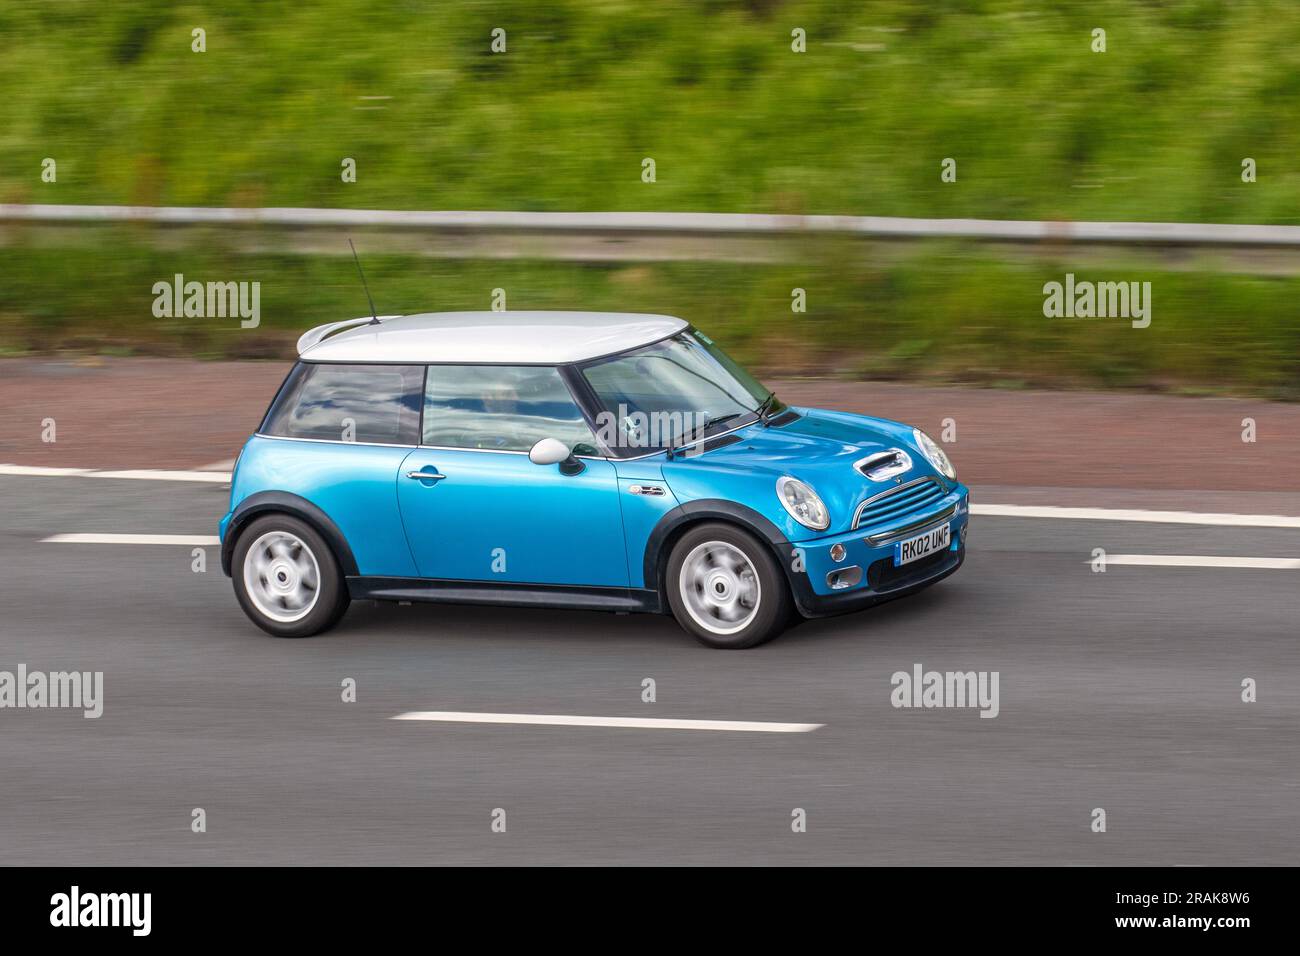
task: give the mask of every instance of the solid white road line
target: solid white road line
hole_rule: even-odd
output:
[[[1107,554],[1105,558],[1106,565],[1120,565],[1162,567],[1179,567],[1289,570],[1300,569],[1300,559],[1283,558],[1218,556],[1178,555]]]
[[[1098,520],[1245,527],[1300,528],[1300,516],[1193,512],[1134,509],[1084,508],[1003,504],[972,504],[970,514],[982,516]],[[231,472],[217,470],[161,470],[139,469],[110,471],[72,468],[53,468],[0,464],[0,475],[29,476],[67,476],[191,482],[231,483]]]
[[[1133,509],[1075,508],[1049,506],[1029,506],[994,504],[973,504],[970,508],[972,514],[989,516],[1098,520],[1253,527],[1300,528],[1300,517],[1249,514],[1206,513]]]
[[[234,469],[237,459],[232,458],[216,462],[197,468],[196,471],[203,472],[220,472],[229,474]]]
[[[467,723],[543,725],[676,730],[699,730],[786,733],[807,733],[825,725],[817,723],[787,723],[725,720],[703,720],[660,718],[639,718],[470,712],[414,711],[397,715],[389,719],[403,720]]]
[[[216,470],[196,470],[192,471],[178,470],[135,469],[123,470],[101,470],[81,468],[62,468],[27,466],[11,464],[0,464],[0,475],[27,476],[70,476],[149,480],[230,483],[232,474],[228,471]]]
[[[99,544],[183,545],[181,546],[218,546],[221,542],[218,536],[191,535],[141,534],[100,533],[70,533],[55,535],[41,539],[41,543]]]
[[[87,474],[90,469],[48,467],[26,466],[10,464],[0,464],[0,475],[31,476],[70,476]]]
[[[85,477],[128,479],[205,482],[229,482],[232,475],[228,472],[163,470],[122,470],[118,471],[94,471],[86,473]]]

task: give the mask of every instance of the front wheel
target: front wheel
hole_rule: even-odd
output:
[[[286,515],[275,514],[255,519],[240,534],[233,553],[232,576],[238,600],[247,617],[272,636],[295,638],[314,635],[332,627],[347,609],[350,599],[343,576],[329,547],[315,529],[299,519]]]
[[[708,647],[728,649],[750,648],[771,639],[784,630],[790,616],[792,604],[787,582],[768,549],[749,533],[727,524],[709,523],[688,530],[674,546],[667,565],[666,588],[669,604],[678,623]]]

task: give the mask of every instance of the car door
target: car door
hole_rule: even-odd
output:
[[[424,370],[421,365],[359,364],[316,364],[299,362],[285,382],[257,434],[244,449],[236,472],[235,505],[250,491],[304,500],[319,509],[342,533],[362,575],[404,577],[415,573],[395,493],[395,479],[405,458],[418,446]]]
[[[596,456],[594,439],[557,368],[540,366],[432,365],[426,377],[422,444],[404,460],[398,479],[398,501],[408,540],[420,575],[426,578],[520,584],[627,587],[628,579],[617,479],[612,462]],[[556,438],[578,453],[581,471],[555,464],[535,465],[527,453],[542,438]]]

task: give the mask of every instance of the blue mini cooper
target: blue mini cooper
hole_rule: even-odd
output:
[[[308,331],[298,342],[299,358],[235,465],[229,513],[220,521],[222,565],[247,616],[268,633],[286,638],[313,635],[334,626],[353,599],[445,602],[668,613],[711,648],[748,648],[776,636],[792,619],[853,611],[919,590],[953,573],[963,561],[969,498],[944,450],[920,429],[881,419],[785,405],[698,330],[679,318],[656,315],[567,312],[483,312],[378,317],[334,323]]]

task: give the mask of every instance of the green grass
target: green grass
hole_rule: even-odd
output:
[[[1300,194],[1300,8],[1287,0],[1104,0],[1075,3],[920,0],[690,3],[424,0],[365,5],[345,0],[272,5],[247,0],[167,5],[139,0],[0,3],[1,197],[12,202],[331,206],[370,208],[792,212],[954,217],[1295,222]],[[496,26],[507,30],[507,53],[491,54],[488,38]],[[347,156],[358,161],[358,182],[342,183],[339,163]],[[1258,183],[1240,182],[1241,159],[1258,160]],[[958,182],[939,182],[944,157],[958,160]],[[40,161],[58,161],[58,182],[40,182]],[[1092,28],[1107,29],[1107,53],[1090,51]],[[207,53],[191,52],[191,29],[207,30]],[[640,181],[644,157],[657,161],[657,183]],[[807,53],[790,51],[795,26],[807,31]]]
[[[644,3],[640,0],[320,2],[299,4],[0,0],[0,201],[445,209],[640,210],[1295,223],[1300,198],[1300,6],[1281,0],[1047,3],[1005,0]],[[717,333],[746,359],[776,370],[1009,384],[1084,384],[1300,396],[1298,280],[1134,268],[1094,271],[1069,262],[1002,262],[971,246],[924,243],[881,263],[864,247],[829,242],[800,265],[752,266],[699,263],[627,265],[447,261],[368,256],[372,284],[385,311],[488,307],[491,288],[506,287],[509,307],[608,308],[678,313]],[[0,352],[72,348],[175,352],[213,356],[283,354],[301,328],[365,311],[349,260],[237,254],[213,243],[167,252],[132,230],[71,237],[57,249],[11,239],[0,251]],[[263,329],[233,332],[214,321],[155,320],[150,313],[152,283],[181,271],[193,279],[262,281]],[[1150,330],[1132,330],[1122,320],[1073,322],[1043,318],[1041,285],[1069,270],[1086,279],[1153,281],[1156,313]],[[809,313],[790,314],[790,288],[808,289]],[[508,52],[489,53],[490,32],[506,29]],[[957,183],[939,181],[944,157],[958,160]],[[1258,182],[1241,182],[1241,158],[1258,161]],[[1107,29],[1107,53],[1090,51],[1092,28]],[[793,28],[807,31],[808,53],[790,51]],[[357,183],[340,180],[342,158],[357,160]],[[207,53],[190,52],[193,28],[206,29]],[[40,181],[43,158],[57,160],[57,183]],[[642,158],[656,160],[657,182],[641,182]]]
[[[975,383],[1153,388],[1300,399],[1300,278],[1230,277],[1213,273],[1093,270],[1053,263],[1012,263],[978,256],[946,243],[921,244],[908,258],[886,265],[866,263],[860,245],[828,244],[811,262],[777,266],[701,263],[591,265],[528,261],[459,261],[368,255],[365,267],[381,313],[491,308],[493,289],[505,289],[507,309],[574,308],[664,312],[683,316],[713,334],[735,355],[768,372]],[[189,251],[162,251],[128,231],[85,247],[9,250],[0,291],[0,352],[34,348],[231,357],[291,356],[293,339],[309,326],[366,313],[364,294],[350,258],[235,254],[214,243]],[[1079,279],[1152,282],[1152,324],[1135,330],[1126,319],[1047,319],[1042,314],[1044,282],[1061,279],[1068,267]],[[154,319],[152,285],[179,271],[189,280],[260,281],[262,326],[241,331],[237,319]],[[791,290],[806,289],[807,313],[791,312]]]

